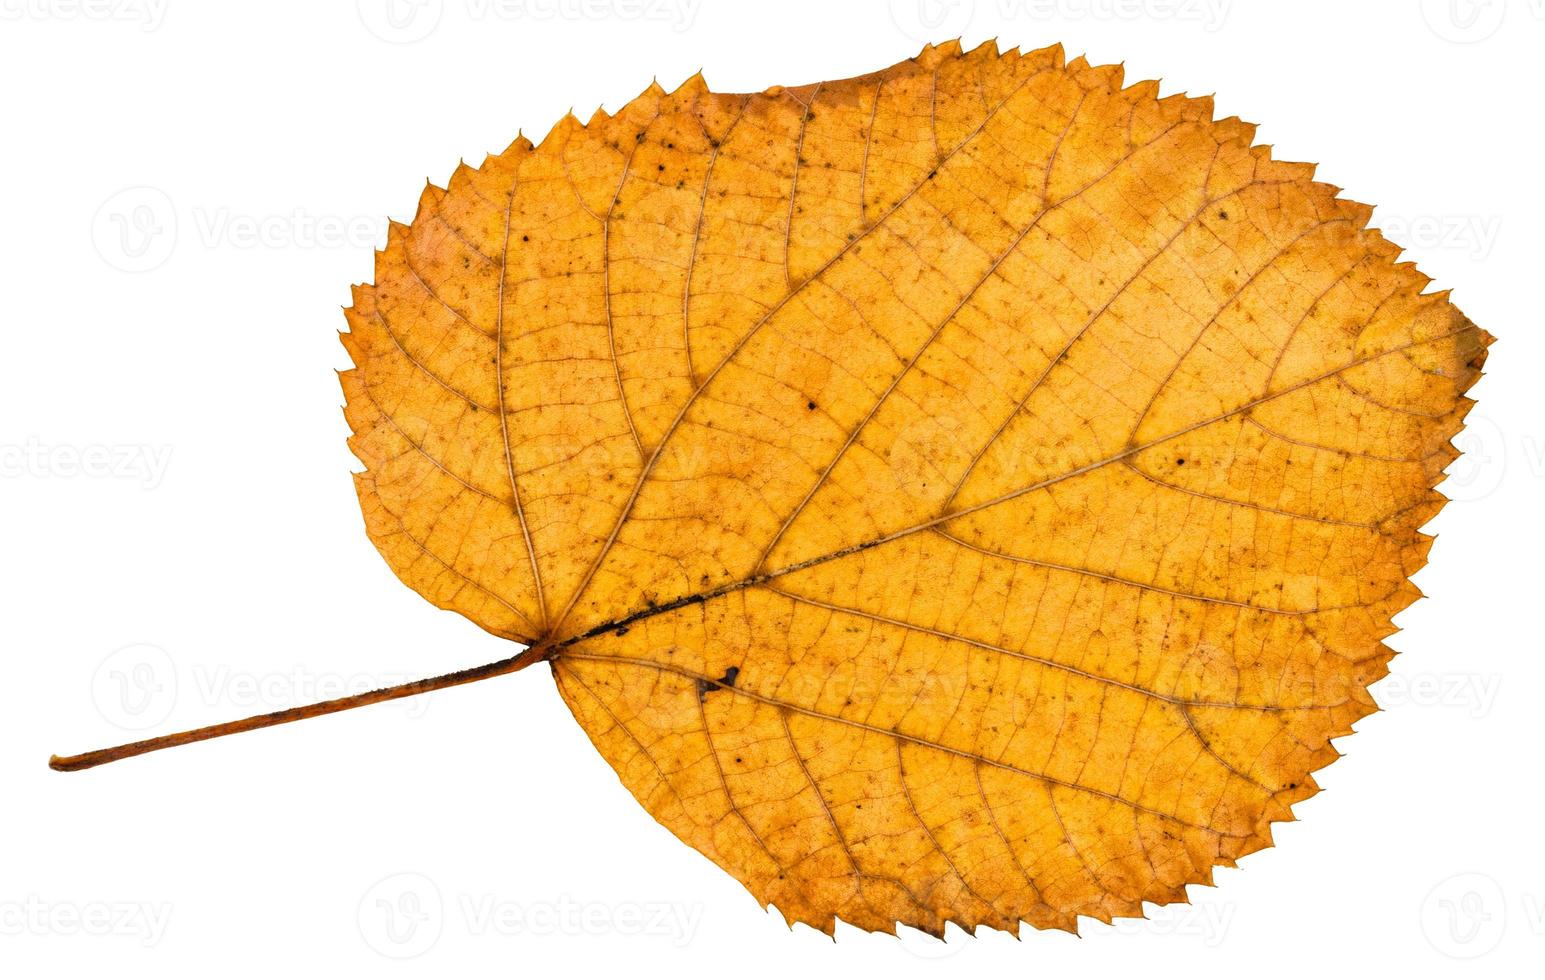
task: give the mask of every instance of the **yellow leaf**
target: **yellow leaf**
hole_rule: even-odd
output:
[[[369,533],[400,577],[430,600],[545,653],[564,699],[623,782],[656,818],[793,920],[831,931],[837,917],[865,928],[1075,927],[1075,916],[1135,915],[1270,841],[1269,824],[1317,789],[1310,773],[1338,756],[1328,741],[1375,707],[1365,688],[1386,673],[1391,615],[1409,603],[1430,540],[1418,531],[1443,502],[1435,491],[1488,340],[1366,225],[1370,210],[1252,144],[1252,126],[1212,118],[1209,99],[1168,98],[1052,49],[1025,55],[943,45],[876,75],[749,96],[714,94],[696,77],[670,95],[653,86],[614,116],[563,120],[538,147],[525,142],[425,193],[413,227],[394,226],[373,286],[359,289],[345,342],[359,367],[343,376]]]
[[[1312,166],[1275,161],[1239,119],[1212,120],[1211,100],[1171,97],[1051,49],[1024,54],[941,45],[875,75],[750,95],[712,94],[697,76],[670,94],[653,85],[614,116],[564,120],[536,147],[525,140],[425,191],[412,226],[393,225],[372,286],[358,287],[344,340],[356,367],[342,375],[368,533],[396,573],[422,596],[530,649],[480,676],[547,660],[567,705],[629,790],[660,822],[794,920],[831,932],[837,917],[868,930],[1076,926],[1076,916],[1138,915],[1271,841],[1270,824],[1317,790],[1311,773],[1338,757],[1330,741],[1375,707],[1366,687],[1387,673],[1392,615],[1414,600],[1440,480],[1490,341],[1366,224],[1371,210],[1312,180]]]

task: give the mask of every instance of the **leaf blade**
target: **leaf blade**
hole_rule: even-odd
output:
[[[560,123],[538,148],[522,142],[434,194],[351,313],[357,370],[345,376],[368,527],[394,569],[420,593],[548,656],[563,698],[626,785],[661,822],[795,920],[831,932],[838,917],[866,928],[1076,927],[1076,916],[1137,915],[1263,845],[1335,753],[1329,742],[1374,708],[1366,687],[1386,671],[1391,616],[1413,600],[1440,478],[1489,341],[1366,225],[1369,211],[1252,144],[1253,127],[1212,117],[1209,100],[1167,98],[1052,49],[1023,56],[944,45],[876,75],[750,96],[711,94],[697,77],[670,95],[653,86],[616,115]],[[508,182],[503,251],[484,250],[499,224],[487,186]],[[511,495],[489,491],[502,460]],[[493,308],[493,364],[481,322]]]

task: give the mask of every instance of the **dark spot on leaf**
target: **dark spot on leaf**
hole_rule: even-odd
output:
[[[719,690],[725,687],[734,688],[740,670],[739,666],[729,666],[721,677],[714,681],[709,681],[700,677],[697,681],[697,689],[700,702],[707,693]]]

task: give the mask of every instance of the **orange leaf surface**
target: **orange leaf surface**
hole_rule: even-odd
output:
[[[1023,54],[947,44],[874,75],[749,95],[711,93],[699,76],[669,94],[654,85],[616,114],[564,120],[536,147],[524,139],[424,194],[412,226],[394,225],[371,286],[358,287],[344,340],[356,366],[342,376],[368,533],[396,573],[419,594],[548,660],[563,699],[626,786],[656,819],[794,920],[831,932],[837,917],[868,930],[1075,926],[1076,916],[1138,915],[1271,841],[1270,824],[1317,790],[1311,773],[1338,757],[1329,741],[1376,708],[1366,688],[1386,673],[1391,616],[1414,600],[1441,478],[1489,340],[1366,224],[1371,210],[1312,180],[1312,166],[1275,161],[1239,119],[1213,120],[1210,100],[1170,96],[1051,49]]]

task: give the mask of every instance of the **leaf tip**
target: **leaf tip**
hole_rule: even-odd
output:
[[[986,40],[981,43],[969,53],[969,56],[977,56],[985,58],[997,58],[1001,54],[998,46],[999,38],[996,36]]]
[[[684,79],[672,93],[673,96],[707,94],[709,93],[709,87],[703,75],[701,66],[691,75]]]

